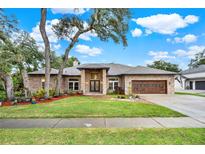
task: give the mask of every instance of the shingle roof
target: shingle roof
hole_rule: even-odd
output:
[[[63,71],[63,75],[78,76],[80,75],[80,71],[75,67],[68,67],[70,68],[65,68]],[[34,75],[38,75],[39,74],[40,75],[45,74],[45,69],[44,68],[38,71],[30,72],[27,74]],[[58,74],[58,70],[56,69],[54,69],[52,68],[50,73],[53,75],[57,75]]]
[[[78,66],[77,68],[80,69],[101,69],[106,68],[104,69],[108,69],[110,68],[106,65],[108,64],[100,63],[89,63],[87,64],[83,64]]]
[[[41,74],[45,74],[45,68],[42,69],[37,71],[27,73],[30,74],[35,74],[33,75],[37,74],[35,75]],[[52,67],[50,74],[58,74],[58,70],[57,69],[53,69]]]
[[[182,75],[188,74],[197,73],[205,72],[205,65],[199,65],[199,66],[194,68],[188,69],[184,71],[181,72]]]
[[[171,74],[169,75],[173,74],[177,74],[174,72],[166,71],[158,69],[156,69],[148,67],[140,66],[136,66],[138,67],[134,67],[123,73],[124,74],[129,75],[133,74],[131,75],[136,74],[157,74],[164,75],[162,74],[166,75]]]
[[[80,75],[80,69],[92,69],[90,68],[97,69],[101,69],[103,68],[108,69],[108,75],[121,75],[146,74],[160,74],[165,75],[176,74],[175,72],[171,72],[157,69],[146,67],[140,66],[134,67],[121,64],[109,63],[93,63],[89,64],[84,64],[77,66],[73,67],[65,68],[63,72],[63,75],[77,76]],[[44,74],[45,70],[43,69],[41,70],[29,73],[30,74]],[[51,70],[51,74],[57,74],[59,70],[53,69]]]

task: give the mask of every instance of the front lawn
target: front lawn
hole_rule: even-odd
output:
[[[198,93],[184,92],[175,92],[175,94],[182,95],[190,95],[202,97],[205,97],[205,94]]]
[[[90,128],[53,128],[49,129],[45,128],[39,129],[0,129],[0,144],[60,144],[205,144],[205,129],[201,128],[177,128],[167,129],[163,128],[139,129],[108,129],[104,128],[100,129]]]
[[[183,115],[177,112],[171,110],[167,108],[153,104],[147,103],[136,103],[132,102],[120,101],[111,100],[108,98],[98,97],[77,96],[71,97],[56,101],[51,103],[43,104],[28,105],[5,107],[0,107],[0,118],[59,118],[92,117],[178,117]]]

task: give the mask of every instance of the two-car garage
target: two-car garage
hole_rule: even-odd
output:
[[[132,93],[137,94],[167,94],[167,81],[165,80],[132,80]]]

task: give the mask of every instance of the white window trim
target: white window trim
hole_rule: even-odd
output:
[[[68,90],[77,91],[79,90],[79,81],[68,81]],[[75,90],[75,83],[78,83],[78,90]],[[70,89],[70,85],[69,87],[70,83],[72,83],[72,89]]]
[[[110,83],[112,83],[112,89],[110,89],[110,86],[109,86],[109,90],[114,90],[113,91],[115,90],[115,85],[114,87],[115,83],[118,83],[118,87],[119,86],[119,82],[118,79],[116,80],[109,80],[109,84],[110,85]]]

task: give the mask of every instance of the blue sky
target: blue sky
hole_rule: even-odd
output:
[[[76,56],[82,63],[101,62],[105,63],[109,62],[120,63],[134,66],[141,65],[145,65],[151,63],[155,60],[163,60],[178,64],[182,69],[186,69],[191,58],[197,53],[202,51],[205,46],[205,18],[204,9],[130,9],[132,16],[131,20],[129,22],[129,30],[127,34],[128,43],[128,47],[124,48],[121,44],[116,44],[111,41],[107,42],[103,42],[98,39],[95,34],[91,33],[82,36],[79,42],[71,52],[71,56]],[[24,30],[30,33],[36,40],[39,46],[43,46],[38,27],[40,16],[40,9],[5,9],[5,13],[8,15],[15,15],[19,22],[19,27]],[[87,9],[80,9],[74,12],[73,9],[48,9],[47,28],[51,45],[53,50],[54,48],[59,55],[63,53],[69,42],[65,40],[60,42],[51,30],[51,25],[56,23],[60,17],[61,17],[65,14],[69,15],[76,14],[85,20],[89,15],[91,10]]]

